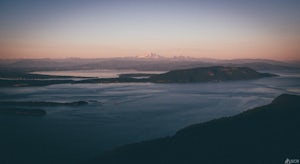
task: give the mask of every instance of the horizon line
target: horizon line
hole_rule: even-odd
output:
[[[138,56],[123,56],[105,57],[64,57],[60,58],[54,57],[55,58],[47,57],[38,57],[34,58],[30,57],[16,58],[1,58],[0,56],[0,60],[60,60],[77,59],[81,60],[90,59],[120,59],[133,58],[141,60],[146,59],[150,60],[169,59],[173,59],[177,57],[183,57],[189,59],[208,60],[230,61],[237,60],[264,60],[282,62],[300,62],[300,59],[293,60],[291,59],[284,60],[267,58],[232,58],[228,59],[218,58],[197,57],[180,55],[168,56],[164,56],[158,55],[161,57],[157,58],[148,58],[146,57],[142,58],[138,58]]]

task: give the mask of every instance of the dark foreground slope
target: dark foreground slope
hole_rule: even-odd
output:
[[[189,69],[177,70],[170,71],[166,73],[151,76],[150,79],[151,82],[166,83],[182,83],[201,82],[220,81],[224,81],[243,80],[256,79],[266,77],[277,76],[272,74],[266,73],[260,73],[250,68],[244,67],[230,67],[218,66],[214,66],[212,67],[201,67]]]
[[[258,164],[262,163],[283,164],[286,159],[300,159],[300,96],[283,94],[275,99],[271,104],[252,109],[235,116],[218,119],[209,122],[193,125],[178,131],[174,136],[132,144],[117,148],[111,151],[104,153],[88,163],[111,164],[204,164],[209,164],[214,163],[219,164],[230,163],[228,164],[241,163]]]

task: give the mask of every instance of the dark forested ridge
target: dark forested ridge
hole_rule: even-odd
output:
[[[300,96],[294,95],[283,94],[273,100],[270,104],[252,109],[235,116],[218,119],[203,123],[193,125],[180,130],[173,136],[123,146],[107,152],[86,163],[125,164],[194,164],[222,164],[226,163],[230,164],[239,163],[263,164],[268,163],[277,164],[283,164],[286,159],[300,159],[300,134],[299,130],[300,120]]]
[[[267,73],[260,73],[250,68],[244,67],[230,67],[218,66],[214,66],[212,67],[201,67],[189,69],[177,70],[172,71],[162,74],[154,75],[150,77],[150,81],[152,82],[167,83],[184,83],[199,82],[220,81],[244,80],[255,79],[266,77],[275,76],[275,75]]]

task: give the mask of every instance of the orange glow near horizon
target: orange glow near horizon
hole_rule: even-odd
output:
[[[28,6],[21,1],[15,4],[7,1],[7,8],[0,8],[0,20],[2,25],[0,29],[0,59],[33,58],[101,58],[137,56],[152,52],[166,57],[179,56],[188,56],[198,58],[233,59],[245,58],[252,59],[295,60],[300,60],[300,13],[298,9],[299,3],[276,2],[281,4],[266,2],[231,2],[225,3],[217,0],[213,2],[209,1],[198,2],[193,0],[189,3],[178,1],[154,2],[106,1],[83,3],[75,1],[71,4],[62,2],[61,3],[50,1],[32,4]],[[19,4],[20,10],[14,7]],[[64,6],[68,6],[67,10]]]
[[[35,43],[11,43],[1,44],[0,51],[2,59],[33,58],[69,58],[73,57],[82,58],[101,58],[137,56],[152,52],[159,54],[166,57],[181,56],[187,56],[199,58],[231,59],[239,59],[243,58],[252,59],[269,59],[285,61],[288,60],[300,60],[300,49],[296,41],[290,42],[277,41],[277,42],[259,39],[263,43],[255,43],[255,40],[251,41],[235,42],[227,42],[225,41],[217,43],[204,41],[198,44],[194,43],[174,43],[174,45],[160,43],[156,45],[154,44],[150,45],[151,48],[146,48],[148,45],[142,45],[137,43],[137,48],[133,45],[117,45],[86,44],[81,44],[67,43],[63,44]]]

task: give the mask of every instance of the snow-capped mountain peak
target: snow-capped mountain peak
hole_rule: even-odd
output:
[[[163,56],[153,53],[149,53],[151,54],[148,54],[136,56],[136,58],[143,59],[156,59],[165,58]]]

